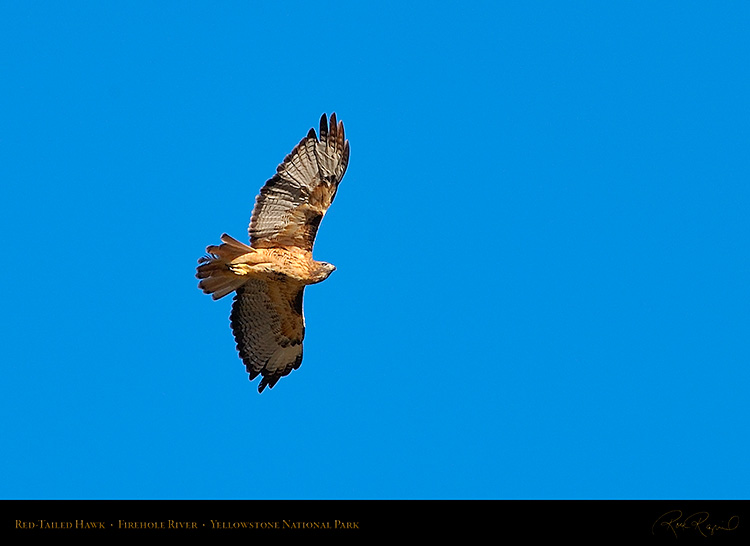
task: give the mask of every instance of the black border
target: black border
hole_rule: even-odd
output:
[[[79,539],[144,538],[183,538],[190,535],[213,539],[238,538],[243,540],[319,536],[323,538],[348,540],[370,536],[379,538],[430,537],[441,538],[448,534],[485,539],[510,539],[591,540],[608,541],[626,539],[665,542],[675,544],[696,540],[706,543],[750,543],[750,501],[742,500],[557,501],[363,500],[308,501],[248,500],[243,501],[201,500],[125,501],[1,500],[3,518],[0,524],[0,536],[10,536],[20,543],[41,538],[51,540],[69,536]]]

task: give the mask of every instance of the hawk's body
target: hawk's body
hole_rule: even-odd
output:
[[[266,386],[273,387],[279,379],[300,366],[305,327],[302,305],[304,287],[325,280],[335,268],[331,264],[315,261],[312,256],[312,249],[319,225],[334,197],[348,164],[350,146],[344,137],[343,124],[332,113],[329,125],[325,113],[320,120],[320,138],[311,130],[278,167],[275,175],[267,181],[257,198],[249,226],[250,247],[225,234],[221,237],[222,245],[206,247],[208,255],[200,259],[196,275],[201,281],[198,286],[216,300],[236,290],[231,316],[231,325],[240,355],[252,381],[260,373],[263,377],[258,388],[260,393]]]

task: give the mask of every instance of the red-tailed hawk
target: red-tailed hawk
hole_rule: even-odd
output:
[[[221,236],[222,245],[206,247],[207,255],[199,259],[196,277],[200,279],[198,287],[217,300],[236,290],[230,318],[238,351],[251,380],[261,374],[258,391],[273,387],[280,378],[301,366],[305,328],[303,312],[303,294],[305,286],[322,282],[336,269],[332,264],[313,260],[312,251],[319,224],[333,200],[349,161],[349,142],[345,140],[343,122],[337,122],[334,112],[329,123],[325,114],[321,117],[319,138],[312,128],[277,168],[277,173],[265,183],[257,198],[249,226],[250,247],[225,234]]]

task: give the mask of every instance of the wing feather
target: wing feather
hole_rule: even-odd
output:
[[[257,391],[262,392],[267,385],[271,389],[281,378],[300,366],[302,360],[304,332],[304,319],[302,305],[304,287],[280,280],[269,280],[253,279],[237,289],[230,316],[231,326],[237,345],[237,349],[251,380],[261,374],[262,378]]]
[[[257,198],[249,226],[251,245],[256,248],[285,247],[297,247],[311,252],[320,222],[333,201],[339,184],[347,169],[349,157],[349,144],[345,137],[343,123],[337,120],[334,112],[329,121],[324,113],[320,121],[320,139],[312,128],[277,168],[277,173],[265,183]]]

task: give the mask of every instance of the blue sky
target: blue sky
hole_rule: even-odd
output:
[[[0,9],[0,159],[2,182],[0,230],[5,253],[0,400],[2,499],[543,499],[746,498],[750,489],[748,410],[750,307],[749,270],[750,8],[743,2],[524,2],[430,3],[288,2],[5,2]],[[314,254],[339,268],[328,280],[305,291],[307,334],[303,366],[259,396],[243,369],[229,329],[230,298],[214,303],[196,288],[195,260],[225,232],[244,240],[256,193],[281,160],[325,111],[343,119],[351,147],[350,167],[319,233]]]

